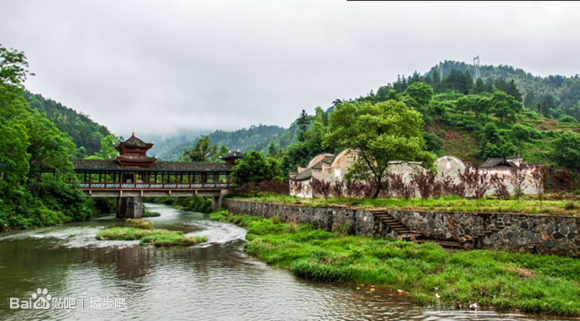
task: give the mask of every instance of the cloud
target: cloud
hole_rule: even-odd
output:
[[[316,106],[328,107],[334,99],[357,97],[396,79],[398,74],[408,75],[415,71],[424,72],[441,60],[458,60],[470,63],[475,55],[480,55],[482,64],[510,64],[536,74],[576,74],[580,66],[575,33],[580,26],[578,3],[479,3],[465,3],[308,1],[107,1],[91,2],[30,0],[5,3],[4,17],[0,25],[1,44],[26,51],[32,72],[37,73],[27,83],[29,90],[52,98],[88,115],[117,134],[126,136],[133,130],[150,134],[174,134],[184,130],[236,129],[260,123],[288,126],[303,109],[312,113]]]

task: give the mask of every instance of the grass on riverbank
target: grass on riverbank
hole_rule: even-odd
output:
[[[153,245],[157,247],[183,246],[188,246],[195,245],[199,243],[207,242],[208,240],[207,236],[185,236],[181,234],[177,233],[170,233],[168,234],[152,235],[144,237],[140,240],[142,245]]]
[[[498,309],[519,309],[526,312],[545,313],[567,316],[580,316],[580,260],[571,258],[480,250],[450,253],[435,244],[426,243],[421,245],[405,241],[345,235],[323,231],[310,225],[282,224],[279,220],[248,216],[228,216],[226,211],[212,213],[210,217],[244,226],[248,231],[246,248],[248,253],[254,255],[272,265],[289,268],[295,275],[324,282],[342,282],[363,285],[387,286],[410,292],[415,302],[422,304],[433,304],[437,302],[436,293],[440,295],[440,303],[454,305],[460,302],[465,308],[471,299],[483,306],[493,306]]]
[[[180,231],[173,231],[162,229],[153,229],[153,223],[137,219],[130,220],[126,220],[134,227],[115,227],[109,228],[98,233],[95,237],[99,240],[140,240],[140,245],[152,245],[158,247],[181,246],[189,246],[208,241],[207,236],[186,236]]]
[[[539,199],[531,198],[516,200],[502,200],[489,197],[480,200],[460,198],[455,196],[443,197],[437,199],[431,198],[424,201],[418,198],[403,199],[401,198],[379,198],[375,199],[361,198],[330,198],[326,199],[322,198],[301,198],[285,195],[270,195],[261,197],[239,198],[235,199],[284,204],[300,204],[314,207],[343,206],[370,208],[389,208],[405,210],[439,211],[448,212],[474,212],[501,213],[505,212],[514,213],[544,214],[580,216],[580,202],[577,200],[544,200],[541,208]]]

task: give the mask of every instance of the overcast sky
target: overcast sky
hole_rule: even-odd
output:
[[[329,107],[335,98],[355,98],[416,70],[423,73],[442,60],[456,60],[471,63],[474,56],[480,55],[482,64],[511,65],[539,75],[561,74],[568,76],[580,73],[580,3],[526,2],[501,3],[464,2],[348,2],[344,0],[212,0],[208,1],[190,0],[153,1],[147,0],[110,0],[89,1],[67,0],[0,0],[0,44],[25,51],[34,76],[25,83],[32,92],[44,95],[86,114],[118,135],[129,136],[133,128],[137,134],[176,134],[184,130],[231,130],[261,123],[287,127],[303,109],[312,114],[316,106]]]

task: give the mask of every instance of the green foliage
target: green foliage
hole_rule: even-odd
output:
[[[376,181],[377,189],[373,197],[377,197],[381,187],[386,179],[386,170],[389,162],[397,160],[402,161],[421,161],[428,168],[432,167],[435,158],[434,154],[425,151],[425,141],[422,135],[423,120],[420,113],[400,102],[392,100],[375,104],[367,103],[344,103],[337,107],[329,119],[329,128],[324,142],[326,146],[340,146],[361,150],[354,165],[347,175],[351,177],[362,178],[371,178]]]
[[[256,186],[261,182],[272,181],[281,181],[282,175],[278,162],[273,158],[264,157],[260,152],[255,151],[252,151],[245,153],[244,158],[239,160],[233,168],[232,179],[235,184],[242,185],[250,183]]]
[[[496,117],[499,117],[502,122],[507,122],[514,123],[516,120],[516,115],[520,113],[523,108],[522,104],[518,101],[512,96],[504,92],[500,91],[496,91],[493,95],[490,102],[490,109]]]
[[[87,159],[95,159],[106,160],[116,158],[119,152],[115,149],[115,145],[119,144],[119,140],[113,135],[108,135],[103,137],[100,143],[100,150],[91,156],[87,157]]]
[[[419,244],[397,240],[344,235],[315,229],[312,225],[297,224],[293,233],[286,233],[290,224],[278,223],[263,218],[242,215],[227,217],[231,221],[239,220],[248,229],[246,251],[272,265],[289,268],[295,275],[323,282],[344,282],[366,287],[370,284],[374,286],[386,286],[411,292],[416,302],[426,304],[435,302],[435,293],[439,294],[441,303],[453,305],[460,301],[465,307],[470,300],[474,300],[481,306],[494,306],[499,309],[510,308],[530,312],[572,316],[580,316],[580,278],[577,272],[580,268],[580,261],[570,258],[479,250],[451,253],[434,244]]]
[[[210,145],[210,139],[207,135],[197,140],[193,148],[188,150],[184,150],[182,154],[183,156],[183,161],[196,162],[216,162],[220,160],[220,152],[228,151],[226,146],[218,147],[218,144]]]
[[[554,161],[560,166],[566,168],[580,170],[580,135],[572,132],[562,132],[559,138],[554,141],[554,148],[553,152],[551,156]]]
[[[194,212],[203,213],[208,213],[212,212],[212,202],[211,198],[207,197],[194,197],[158,197],[150,199],[147,199],[147,201],[175,206],[177,208]]]
[[[100,232],[95,236],[99,240],[138,240],[144,237],[149,236],[155,235],[176,234],[184,234],[180,231],[171,231],[163,229],[146,229],[131,227],[111,227]]]
[[[153,222],[148,222],[141,219],[127,219],[127,222],[133,226],[131,227],[115,227],[104,230],[98,233],[96,237],[99,240],[140,240],[140,245],[152,245],[158,247],[181,246],[189,246],[208,241],[207,236],[185,236],[182,231],[173,231],[162,229],[153,229]]]
[[[98,198],[90,197],[92,198],[87,198],[86,203],[91,210],[93,214],[108,214],[115,213],[116,207],[116,198]]]
[[[575,117],[569,116],[564,116],[559,119],[559,122],[568,123],[578,123],[578,122]]]
[[[10,86],[21,87],[29,74],[28,69],[28,64],[24,52],[13,49],[7,49],[0,44],[0,85],[5,86],[3,85]]]
[[[76,148],[69,136],[59,130],[52,122],[30,107],[23,97],[22,83],[27,75],[27,64],[23,54],[0,46],[0,136],[0,161],[2,165],[3,177],[0,181],[0,231],[38,226],[45,226],[83,220],[91,215],[91,210],[85,202],[85,198],[80,191],[75,190],[65,183],[74,178],[72,163],[68,160],[76,153]],[[41,175],[39,169],[54,173]]]
[[[42,95],[34,94],[24,90],[24,98],[29,103],[31,108],[36,110],[42,115],[54,123],[59,130],[68,134],[72,139],[74,143],[79,149],[79,154],[77,158],[84,158],[82,153],[90,155],[97,153],[102,146],[101,142],[104,137],[111,134],[107,128],[91,120],[89,116],[78,112],[59,103],[51,99],[44,98]]]
[[[183,246],[190,246],[209,241],[207,236],[186,236],[176,233],[168,233],[170,234],[152,235],[143,237],[139,240],[141,245],[152,245],[158,247]]]
[[[149,229],[149,230],[153,229],[153,227],[154,223],[151,221],[146,221],[142,219],[126,219],[126,222],[130,224],[132,226],[130,227],[141,229]]]
[[[433,88],[429,85],[420,81],[409,86],[402,94],[410,97],[417,103],[417,107],[421,110],[428,105],[432,98],[434,93]]]
[[[220,146],[226,146],[233,151],[238,150],[242,151],[259,150],[266,153],[270,142],[279,148],[285,148],[291,143],[297,141],[298,132],[298,128],[293,128],[287,132],[282,127],[265,125],[261,124],[257,126],[252,125],[248,128],[244,128],[234,131],[228,131],[218,130],[207,135],[211,142]],[[159,154],[159,159],[170,161],[176,161],[181,159],[183,151],[192,147],[198,139],[192,141],[184,138],[183,141],[181,139],[169,140],[156,144],[152,150],[158,147],[164,149]],[[218,156],[226,153],[218,150]],[[280,133],[284,137],[276,136]],[[162,144],[174,147],[161,146]]]

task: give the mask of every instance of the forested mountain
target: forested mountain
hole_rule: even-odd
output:
[[[569,77],[558,75],[553,75],[546,77],[535,76],[521,69],[503,65],[496,66],[488,65],[480,65],[479,71],[482,84],[489,86],[493,84],[504,91],[512,80],[521,95],[521,100],[525,107],[540,113],[549,118],[558,119],[565,115],[570,115],[580,121],[580,78],[578,74]],[[437,86],[441,69],[444,77],[450,76],[453,71],[467,73],[474,79],[476,75],[476,66],[462,62],[452,61],[446,61],[439,65],[432,67],[422,80],[433,86],[436,93],[443,88]],[[417,73],[406,79],[406,86],[422,78]],[[459,83],[462,81],[456,78],[445,84],[448,90],[453,81]]]
[[[102,138],[112,133],[104,126],[97,123],[90,119],[87,115],[80,113],[53,100],[45,98],[39,94],[33,94],[26,90],[24,90],[24,99],[29,103],[32,108],[43,114],[56,125],[59,130],[68,133],[77,147],[78,148],[76,157],[82,158],[86,155],[91,155],[99,151]]]
[[[226,131],[218,130],[208,135],[212,144],[224,145],[233,151],[238,150],[242,151],[257,150],[261,150],[267,148],[270,138],[276,134],[284,131],[284,128],[277,126],[263,125],[261,124],[257,126],[252,125],[250,128],[244,128],[234,131]],[[158,158],[165,160],[179,160],[182,156],[184,150],[192,148],[197,140],[197,139],[185,142],[184,142],[163,153],[159,153]]]
[[[209,131],[182,131],[176,136],[163,137],[158,135],[149,135],[146,133],[136,133],[137,136],[141,137],[144,141],[154,143],[153,147],[149,150],[148,154],[152,156],[167,155],[165,154],[171,153],[172,150],[178,146],[186,144],[193,141],[196,141],[200,136],[209,134]]]

